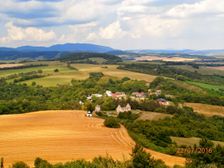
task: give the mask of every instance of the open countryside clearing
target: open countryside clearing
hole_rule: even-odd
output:
[[[0,64],[0,69],[7,68],[19,67],[25,65],[23,64]]]
[[[212,105],[197,103],[185,103],[185,105],[190,107],[194,109],[194,111],[195,111],[206,116],[212,116],[216,115],[224,117],[224,107],[222,106]]]
[[[42,72],[48,76],[42,78],[38,78],[26,81],[23,83],[31,84],[35,82],[39,85],[45,86],[46,87],[50,87],[59,85],[68,84],[70,83],[72,79],[77,80],[83,80],[88,78],[89,77],[89,73],[94,72],[101,72],[106,76],[120,79],[124,77],[128,77],[132,79],[148,81],[146,82],[151,82],[157,77],[155,76],[141,73],[133,72],[125,70],[117,69],[118,65],[104,65],[82,64],[72,64],[71,66],[77,69],[78,70],[68,68],[65,63],[63,63],[55,61],[56,62],[50,61],[52,62],[43,62],[44,64],[48,64],[48,66],[27,68],[15,70],[4,70],[0,71],[0,77],[4,77],[17,73],[36,71],[40,69],[44,71]],[[59,72],[54,72],[55,68],[59,70]]]
[[[85,159],[90,160],[100,155],[103,156],[109,155],[118,160],[129,159],[133,147],[135,143],[129,136],[124,126],[118,129],[107,128],[103,126],[103,119],[85,117],[85,112],[72,110],[51,111],[43,111],[31,113],[14,115],[4,115],[0,116],[0,150],[0,156],[4,158],[6,167],[16,161],[24,161],[32,166],[33,162],[36,157],[41,157],[53,163],[69,161],[73,159]],[[185,159],[180,157],[172,156],[146,149],[154,158],[163,160],[167,165],[172,166],[176,164],[182,165],[185,163]]]
[[[152,121],[153,120],[158,120],[163,119],[167,117],[172,117],[172,115],[168,114],[161,113],[155,112],[140,112],[141,114],[139,118],[136,120],[144,120],[142,121],[148,120]]]

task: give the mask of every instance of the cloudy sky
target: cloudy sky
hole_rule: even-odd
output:
[[[4,0],[0,6],[0,46],[7,46],[14,47],[24,45],[50,45],[58,43],[79,42],[85,42],[105,45],[120,49],[213,49],[224,48],[224,0]]]

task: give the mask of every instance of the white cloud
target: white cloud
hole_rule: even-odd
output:
[[[190,4],[184,4],[178,5],[169,10],[167,13],[168,16],[177,17],[189,17],[194,15],[207,14],[211,14],[209,15],[216,14],[224,13],[224,1],[216,0],[205,0],[196,3]]]
[[[6,24],[7,34],[6,36],[2,37],[0,37],[0,42],[3,43],[8,43],[14,41],[49,41],[55,39],[56,37],[55,33],[52,31],[45,31],[41,29],[32,27],[23,28],[15,26],[13,23],[10,22]]]
[[[99,34],[103,39],[109,39],[118,38],[122,38],[125,34],[125,33],[122,29],[120,24],[117,20],[116,22],[112,23],[106,27],[105,28],[101,28]]]
[[[160,18],[162,17],[156,16],[145,16],[135,20],[131,20],[129,21],[130,33],[129,33],[131,37],[135,38],[152,37],[169,37],[171,38],[177,36],[182,29],[183,23],[174,19]]]
[[[190,48],[194,47],[197,48],[205,47],[216,48],[224,43],[224,31],[223,27],[224,7],[224,0],[180,0],[148,0],[59,0],[55,1],[51,0],[5,0],[0,7],[0,36],[0,41],[2,45],[6,45],[37,44],[45,44],[49,45],[53,43],[80,42],[92,42],[124,48],[130,47],[135,48],[165,47],[180,48]]]

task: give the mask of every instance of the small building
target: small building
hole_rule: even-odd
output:
[[[133,98],[141,99],[145,99],[146,98],[146,94],[143,92],[133,92],[131,96]]]
[[[99,105],[98,104],[95,108],[94,112],[101,112],[101,106]]]
[[[100,98],[104,95],[100,94],[96,93],[98,94],[93,94],[89,96],[87,96],[87,100],[92,100],[93,97],[98,98]]]
[[[124,112],[123,108],[119,105],[118,105],[116,109],[116,111],[118,114]]]
[[[169,106],[170,105],[169,101],[165,100],[167,99],[160,98],[158,99],[157,100],[157,101],[160,105],[165,106]]]
[[[108,90],[105,92],[106,96],[111,97],[112,97],[112,92]]]
[[[87,100],[92,100],[92,96],[87,96]]]
[[[156,96],[160,96],[162,93],[162,91],[160,90],[156,90],[155,93]]]
[[[100,94],[96,93],[98,94],[92,94],[92,97],[100,98],[104,95]]]
[[[125,99],[126,98],[126,94],[123,92],[114,92],[116,93],[112,93],[112,98],[117,99],[115,100],[121,99]]]
[[[130,104],[128,104],[124,107],[122,107],[119,105],[117,106],[116,111],[119,115],[119,113],[130,112],[131,111],[131,107]]]
[[[88,117],[92,117],[93,115],[91,111],[87,111],[86,116]]]
[[[148,91],[148,95],[153,96],[151,95],[159,96],[163,93],[162,92],[161,90],[155,90],[149,89]]]
[[[128,112],[132,110],[130,104],[128,103],[125,108],[125,111]]]

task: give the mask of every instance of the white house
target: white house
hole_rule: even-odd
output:
[[[127,113],[128,112],[132,110],[130,104],[128,103],[125,108],[126,108]]]
[[[132,99],[136,99],[143,100],[146,98],[146,94],[143,92],[133,92],[131,96]]]
[[[103,96],[102,94],[92,94],[92,97],[96,97],[99,98]]]
[[[128,104],[124,107],[122,107],[119,105],[117,106],[116,111],[119,115],[119,113],[127,112],[131,111],[131,107],[130,104]]]
[[[125,111],[123,109],[120,105],[118,105],[116,109],[116,111],[118,114]]]
[[[89,96],[87,96],[87,100],[92,100],[93,97],[100,98],[104,95],[100,94],[96,93],[98,94],[93,94]]]
[[[105,92],[106,96],[111,97],[112,97],[112,92],[108,90]]]
[[[101,106],[99,105],[98,104],[95,108],[94,112],[100,112],[101,110]]]

